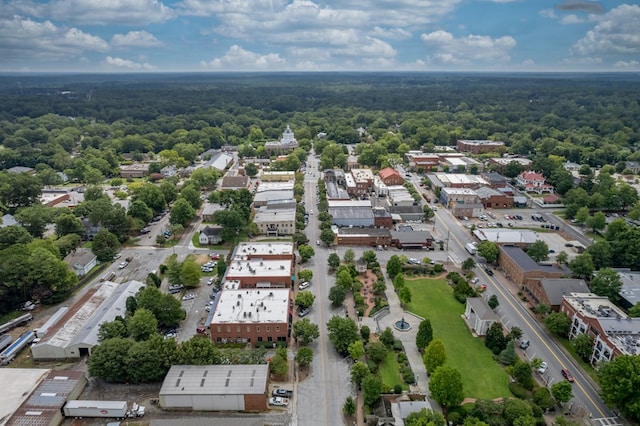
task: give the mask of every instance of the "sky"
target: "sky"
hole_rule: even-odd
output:
[[[0,72],[163,72],[386,71],[505,71],[509,72],[602,71],[640,71],[640,6],[627,0],[350,0],[0,0]]]

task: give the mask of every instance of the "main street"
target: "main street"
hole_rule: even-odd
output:
[[[299,425],[343,425],[342,407],[350,389],[348,363],[340,357],[329,340],[326,325],[327,321],[334,315],[344,316],[344,309],[332,307],[328,299],[329,289],[334,283],[334,277],[328,275],[328,257],[331,252],[323,245],[317,247],[316,242],[320,236],[317,205],[317,180],[320,176],[318,161],[313,155],[313,151],[308,158],[304,184],[305,190],[305,206],[308,212],[312,210],[305,233],[309,239],[309,244],[315,249],[315,256],[301,268],[313,270],[312,284],[309,289],[316,297],[308,318],[319,327],[320,337],[310,345],[314,352],[314,357],[310,370],[310,376],[297,385],[297,405],[294,409],[296,413],[294,417]]]

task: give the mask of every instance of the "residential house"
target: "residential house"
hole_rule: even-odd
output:
[[[96,266],[98,262],[97,257],[91,250],[85,249],[77,249],[65,257],[64,260],[69,266],[69,268],[75,272],[80,278],[86,275],[90,272],[92,268]]]
[[[202,245],[215,245],[219,244],[223,241],[222,236],[222,227],[218,226],[211,226],[207,225],[202,229],[200,230],[199,237],[199,243]]]
[[[553,193],[555,189],[554,189],[553,185],[547,184],[543,175],[539,173],[533,172],[523,172],[516,177],[516,184],[527,192],[532,193],[542,194],[544,192]]]

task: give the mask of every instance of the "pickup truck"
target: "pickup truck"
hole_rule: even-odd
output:
[[[272,397],[268,399],[269,405],[286,407],[288,404],[289,400],[288,398],[278,397]]]

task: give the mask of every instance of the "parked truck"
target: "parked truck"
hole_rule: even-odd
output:
[[[12,339],[11,335],[7,334],[3,335],[0,335],[0,351],[3,351],[6,347],[10,345],[12,341]]]
[[[286,407],[289,403],[289,399],[288,398],[278,397],[274,397],[276,396],[269,398],[268,403],[269,401],[269,405]]]
[[[465,243],[465,248],[470,254],[475,255],[477,251],[477,248],[475,244],[471,243],[467,243],[466,245]]]
[[[24,314],[11,320],[4,324],[0,325],[0,334],[8,331],[12,329],[28,322],[32,320],[33,318],[32,314],[28,313]]]
[[[65,417],[82,418],[86,417],[93,418],[97,417],[104,418],[110,418],[121,419],[135,417],[142,417],[145,413],[145,407],[134,403],[129,410],[127,401],[108,401],[86,400],[68,400],[63,409]]]
[[[20,352],[23,349],[33,341],[36,337],[34,331],[28,331],[15,341],[6,349],[0,354],[0,364],[5,365],[10,363]]]

